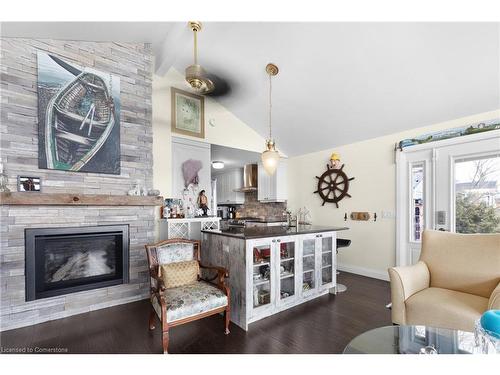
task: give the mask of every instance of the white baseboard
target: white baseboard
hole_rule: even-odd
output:
[[[382,280],[387,281],[389,281],[389,276],[387,271],[383,272],[383,271],[360,267],[352,265],[342,264],[338,264],[337,268],[338,268],[339,271],[343,271],[364,276]]]

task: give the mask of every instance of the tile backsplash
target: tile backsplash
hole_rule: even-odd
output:
[[[238,217],[251,217],[271,219],[282,219],[286,220],[286,216],[285,212],[287,208],[286,202],[282,202],[262,203],[257,200],[257,192],[245,192],[245,203],[237,208],[236,213]]]

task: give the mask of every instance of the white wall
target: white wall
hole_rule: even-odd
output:
[[[400,140],[432,131],[451,128],[489,119],[500,117],[500,110],[490,112],[479,114],[399,133],[290,158],[288,164],[289,201],[287,206],[294,211],[305,205],[311,211],[313,223],[321,225],[349,226],[349,231],[339,233],[339,237],[352,239],[351,247],[339,251],[338,261],[341,269],[374,277],[387,279],[387,268],[395,265],[395,219],[382,219],[381,211],[387,211],[395,214],[396,191],[394,145]],[[315,176],[322,175],[330,156],[333,151],[338,152],[345,166],[344,170],[349,177],[356,177],[351,183],[349,192],[353,198],[344,198],[337,209],[334,204],[327,203],[322,207],[322,201],[318,194],[312,194],[316,189],[317,180]],[[367,211],[371,213],[377,212],[378,217],[377,222],[343,221],[344,213],[353,211]]]
[[[159,190],[164,197],[170,197],[172,193],[172,170],[171,139],[172,135],[179,137],[252,151],[261,152],[265,146],[265,139],[227,110],[214,99],[205,96],[205,139],[186,136],[171,132],[171,110],[170,87],[174,87],[186,90],[186,83],[183,75],[172,67],[164,77],[153,75],[153,182],[154,188]],[[212,118],[216,127],[212,127],[209,122]]]

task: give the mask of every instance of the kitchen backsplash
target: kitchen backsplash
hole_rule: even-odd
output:
[[[266,203],[262,203],[257,200],[257,192],[245,192],[245,203],[237,208],[236,213],[237,217],[247,217],[266,218],[271,219],[278,218],[282,218],[286,220],[285,212],[287,208],[286,202]]]

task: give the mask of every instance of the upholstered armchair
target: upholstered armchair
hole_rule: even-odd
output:
[[[169,328],[190,322],[223,312],[224,316],[225,334],[229,334],[230,310],[230,290],[224,283],[229,274],[224,268],[200,264],[200,242],[182,239],[170,239],[154,244],[145,246],[148,260],[151,284],[151,310],[149,320],[149,330],[155,330],[155,314],[159,317],[162,327],[162,343],[164,353],[168,353],[169,337]],[[202,279],[200,268],[217,273],[211,279]]]
[[[426,325],[436,327],[472,331],[476,320],[488,309],[500,309],[500,234],[460,234],[429,230],[423,232],[420,260],[412,266],[390,268],[389,273],[391,286],[392,318],[393,323],[404,325]]]

